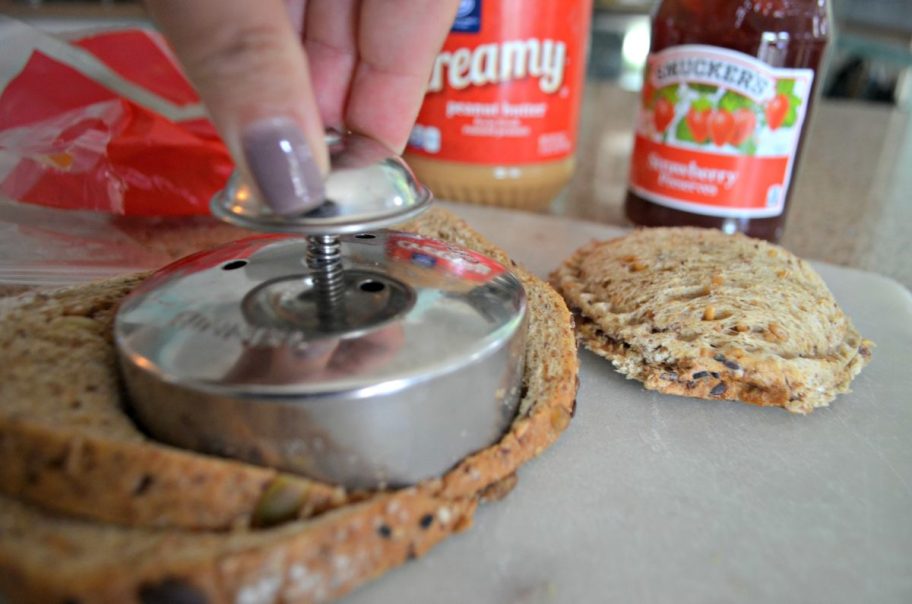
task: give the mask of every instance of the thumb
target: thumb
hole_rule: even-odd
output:
[[[146,0],[149,12],[173,47],[188,76],[197,88],[214,122],[239,164],[246,166],[267,204],[279,214],[294,214],[308,211],[322,203],[324,174],[329,170],[328,153],[303,48],[289,20],[282,0],[263,0],[255,3],[243,0]]]

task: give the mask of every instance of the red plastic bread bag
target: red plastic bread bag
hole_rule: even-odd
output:
[[[208,214],[209,200],[224,184],[232,168],[230,156],[208,120],[193,88],[188,84],[161,38],[154,32],[138,29],[102,32],[69,40],[50,36],[10,19],[0,19],[0,36],[4,40],[0,68],[0,194],[9,200],[68,210],[90,210],[128,216],[182,216]]]

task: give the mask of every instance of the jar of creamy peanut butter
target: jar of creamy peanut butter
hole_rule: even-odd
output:
[[[568,182],[574,170],[574,157],[592,0],[462,0],[452,29],[435,62],[424,101],[404,155],[418,177],[438,198],[543,211]]]

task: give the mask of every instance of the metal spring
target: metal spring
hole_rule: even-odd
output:
[[[319,314],[328,318],[339,317],[339,308],[344,298],[345,288],[344,275],[342,267],[341,246],[340,240],[337,236],[325,235],[307,236],[307,249],[306,262],[312,276]]]

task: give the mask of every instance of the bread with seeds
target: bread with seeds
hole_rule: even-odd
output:
[[[529,317],[522,400],[515,419],[499,441],[463,459],[442,476],[406,489],[361,494],[269,469],[180,449],[155,442],[138,429],[125,411],[111,335],[111,322],[118,303],[144,276],[125,277],[32,297],[0,317],[0,547],[0,595],[12,602],[312,602],[329,600],[424,552],[446,536],[470,526],[477,503],[501,498],[515,482],[517,468],[549,446],[569,424],[575,403],[578,363],[569,310],[553,288],[516,265],[458,218],[435,208],[402,228],[474,249],[509,265],[526,289]]]
[[[717,230],[690,228],[654,228],[637,230],[617,239],[589,243],[578,250],[551,275],[552,284],[564,296],[575,315],[579,338],[588,349],[610,360],[618,371],[659,392],[703,398],[738,400],[764,406],[778,406],[797,413],[807,413],[830,402],[839,393],[846,392],[852,379],[869,360],[872,343],[861,337],[812,266],[779,246],[738,234],[729,236]]]

